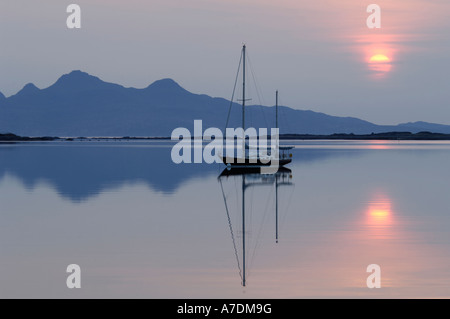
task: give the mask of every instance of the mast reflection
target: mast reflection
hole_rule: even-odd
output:
[[[278,243],[279,239],[279,188],[283,186],[293,186],[292,179],[292,170],[281,166],[275,174],[260,174],[260,168],[254,167],[256,168],[240,168],[224,169],[218,178],[221,188],[225,206],[230,231],[236,258],[242,282],[242,286],[246,286],[247,269],[246,258],[247,240],[246,236],[248,231],[246,228],[246,192],[250,187],[265,186],[273,186],[275,190],[275,242]],[[236,191],[241,191],[240,222],[241,220],[240,231],[242,236],[240,243],[242,247],[241,262],[242,260],[242,269],[239,257],[235,236],[231,219],[229,206],[227,202],[227,197],[224,192],[223,181],[228,179],[240,180],[240,185],[236,184]]]

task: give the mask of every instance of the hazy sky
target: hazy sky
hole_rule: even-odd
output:
[[[106,81],[141,88],[159,79],[171,77],[189,91],[230,99],[242,43],[246,42],[251,61],[263,98],[261,102],[267,105],[274,105],[274,89],[279,89],[282,104],[295,108],[312,110],[340,116],[354,116],[380,124],[391,124],[421,120],[450,125],[450,0],[369,0],[320,0],[316,1],[296,0],[167,0],[70,0],[1,0],[0,5],[0,91],[7,96],[13,95],[30,81],[42,89],[55,82],[58,77],[75,69],[80,69]],[[381,29],[370,29],[366,26],[367,6],[373,2],[381,7]],[[71,2],[81,6],[81,29],[68,29],[66,8]],[[260,102],[254,93],[253,102]]]

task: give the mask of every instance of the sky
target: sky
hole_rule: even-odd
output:
[[[369,0],[323,0],[317,1],[295,0],[130,0],[126,1],[110,0],[20,0],[10,1],[2,0],[0,4],[0,90],[6,97],[15,94],[30,81],[40,88],[48,87],[62,75],[73,70],[81,70],[99,77],[104,81],[117,83],[127,87],[143,88],[161,78],[172,78],[190,92],[231,99],[241,48],[245,42],[261,97],[257,97],[254,91],[249,93],[255,104],[274,105],[275,89],[280,91],[280,103],[296,109],[306,109],[338,116],[353,116],[379,124],[394,124],[417,121],[450,124],[450,62],[448,58],[450,54],[450,0]],[[70,29],[66,27],[67,5],[77,3],[81,9],[81,29]],[[381,29],[368,29],[366,22],[370,14],[366,10],[370,4],[377,4],[381,9]]]

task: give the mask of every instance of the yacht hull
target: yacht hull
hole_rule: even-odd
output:
[[[260,159],[248,158],[228,157],[224,157],[220,156],[221,159],[225,165],[235,167],[253,167],[270,166],[274,164],[272,162],[262,161]],[[283,166],[290,163],[292,161],[291,158],[280,158],[278,161],[278,166]]]

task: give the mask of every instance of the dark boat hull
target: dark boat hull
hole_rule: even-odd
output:
[[[252,159],[248,158],[242,159],[244,158],[230,157],[220,157],[225,165],[230,166],[228,165],[235,167],[252,167],[271,166],[273,162],[263,162],[258,159]],[[291,158],[280,158],[278,162],[278,166],[283,166],[290,163],[292,161]]]
[[[260,169],[257,167],[234,167],[229,169],[225,168],[219,176],[220,177],[228,176],[245,175],[260,175],[261,173]],[[276,174],[290,173],[293,172],[289,169],[285,167],[280,167],[277,172]]]

